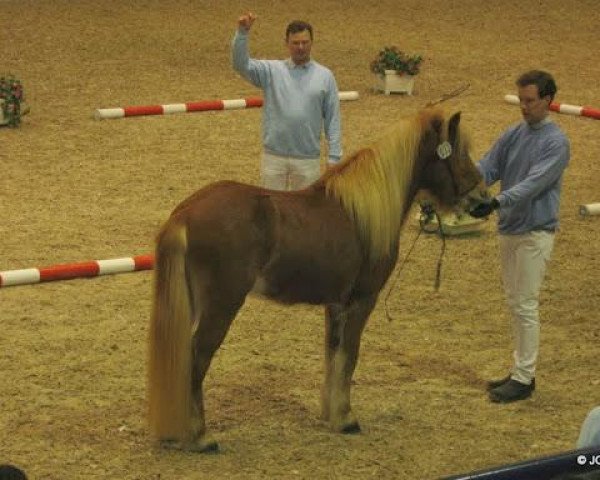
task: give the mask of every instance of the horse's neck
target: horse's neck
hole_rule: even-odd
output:
[[[360,235],[369,251],[368,255],[373,260],[390,255],[397,248],[401,226],[406,217],[415,194],[415,159],[421,132],[411,124],[405,122],[399,128],[369,147],[358,151],[339,167],[326,174],[322,180],[327,194],[336,197],[354,220]]]
[[[396,182],[398,189],[390,189],[390,194],[397,196],[390,199],[397,207],[396,211],[389,213],[400,218],[399,227],[404,223],[418,190],[417,185],[418,159],[416,154],[417,150],[414,146],[407,145],[407,140],[400,138],[388,139],[389,144],[380,147],[388,152],[388,156],[383,163],[386,167],[386,175],[392,182]]]
[[[401,228],[405,221],[417,192],[416,183],[416,164],[417,160],[416,153],[418,149],[415,145],[418,141],[418,137],[413,134],[409,137],[405,136],[391,137],[383,140],[377,147],[381,153],[379,163],[382,170],[383,181],[377,186],[381,189],[377,193],[383,197],[382,208],[377,212],[379,228],[383,233],[379,243],[375,250],[385,254],[390,254],[397,250]]]

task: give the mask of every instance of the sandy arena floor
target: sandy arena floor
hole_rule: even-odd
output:
[[[561,210],[562,224],[542,298],[542,340],[537,393],[529,400],[505,407],[488,403],[483,380],[504,374],[510,363],[509,321],[501,293],[495,221],[488,221],[479,237],[448,239],[440,292],[432,289],[441,242],[435,235],[421,236],[388,302],[395,321],[387,322],[381,301],[365,331],[353,398],[364,432],[356,436],[333,435],[318,418],[323,336],[322,309],[303,306],[284,307],[254,298],[247,302],[214,362],[205,385],[209,427],[221,443],[222,454],[206,456],[156,450],[145,423],[145,365],[151,277],[149,272],[0,289],[0,461],[21,465],[32,479],[335,479],[339,478],[430,479],[573,449],[580,426],[589,409],[600,403],[598,364],[600,293],[600,217],[580,218],[578,205],[600,201],[600,121],[552,114],[573,142],[571,164],[565,175]],[[237,98],[261,93],[232,72],[228,49],[238,16],[250,5],[242,1],[136,0],[1,0],[0,5],[0,74],[12,72],[24,83],[31,111],[19,129],[0,128],[0,271],[150,253],[157,229],[180,200],[207,183],[223,178],[258,183],[261,109],[94,121],[95,108]],[[558,102],[600,107],[598,0],[559,1],[393,0],[275,2],[256,0],[251,7],[259,16],[250,43],[255,57],[278,58],[285,55],[283,36],[287,22],[301,17],[315,24],[314,58],[333,69],[341,91],[359,90],[361,100],[342,103],[344,149],[348,153],[377,137],[387,124],[469,81],[468,92],[443,104],[448,111],[459,110],[474,139],[473,156],[477,160],[508,125],[520,119],[519,108],[503,103],[503,95],[515,92],[514,78],[525,69],[542,68],[554,73],[559,87]],[[372,92],[369,62],[383,46],[392,44],[427,57],[413,96],[386,96]],[[408,222],[403,232],[400,256],[404,256],[418,232],[416,222]]]

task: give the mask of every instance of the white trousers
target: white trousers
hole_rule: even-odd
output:
[[[530,384],[535,375],[535,371],[539,348],[540,329],[539,314],[539,294],[553,247],[554,241],[554,233],[545,231],[534,231],[520,235],[500,235],[499,242],[503,283],[507,302],[511,313],[515,346],[514,355],[514,365],[511,372],[511,378],[525,384]]]
[[[321,174],[320,163],[320,158],[299,158],[280,156],[264,152],[262,157],[261,174],[261,183],[263,187],[276,190],[298,190],[306,187],[311,184],[319,178]]]

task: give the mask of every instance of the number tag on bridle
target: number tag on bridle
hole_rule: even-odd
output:
[[[452,147],[448,141],[445,141],[438,145],[437,149],[437,153],[440,159],[446,159],[451,156],[452,152]]]

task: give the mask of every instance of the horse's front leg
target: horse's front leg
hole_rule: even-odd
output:
[[[376,302],[376,295],[353,300],[345,305],[327,305],[326,311],[325,368],[325,380],[322,391],[322,418],[330,423],[331,428],[336,432],[347,433],[356,433],[360,431],[360,426],[352,411],[350,399],[351,380],[357,363],[361,335],[367,320]]]

